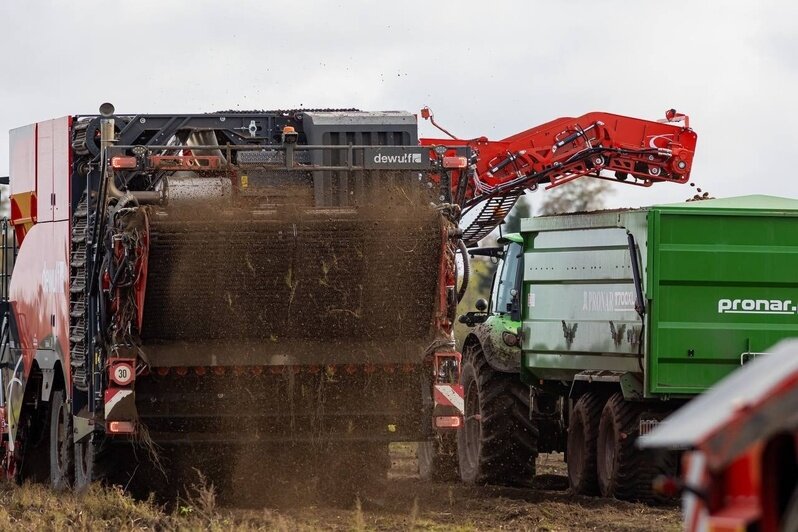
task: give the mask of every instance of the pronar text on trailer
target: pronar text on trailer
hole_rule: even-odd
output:
[[[576,491],[625,498],[651,498],[651,478],[674,466],[673,456],[648,454],[635,450],[634,440],[696,394],[702,393],[748,360],[767,352],[777,341],[794,335],[798,325],[798,283],[794,274],[798,265],[798,200],[765,196],[746,196],[636,209],[532,218],[521,221],[521,234],[505,237],[504,247],[480,252],[501,256],[488,312],[471,312],[462,319],[477,324],[465,340],[463,358],[477,360],[474,382],[488,374],[531,386],[528,396],[519,391],[513,408],[529,413],[530,423],[517,420],[494,429],[482,425],[482,440],[517,441],[515,462],[529,463],[540,450],[566,450],[571,485]],[[478,433],[467,428],[486,390],[473,387],[474,401],[469,400],[469,381],[465,381],[466,430],[462,431],[461,464],[473,464],[473,476],[490,475],[480,443],[467,440]]]

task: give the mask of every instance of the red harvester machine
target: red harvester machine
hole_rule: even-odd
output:
[[[127,481],[149,454],[129,452],[143,446],[161,466],[209,453],[218,462],[225,462],[235,448],[259,453],[314,449],[326,458],[360,456],[349,468],[385,466],[389,441],[421,441],[422,467],[427,476],[451,465],[445,444],[463,421],[458,359],[451,334],[456,305],[465,287],[457,287],[456,254],[494,229],[525,190],[588,176],[641,185],[688,181],[696,137],[689,127],[601,113],[559,119],[501,141],[418,139],[416,115],[400,112],[371,113],[352,110],[317,110],[232,112],[192,115],[120,115],[107,103],[98,115],[69,116],[14,129],[10,136],[10,174],[13,238],[5,248],[0,410],[3,418],[3,471],[8,478],[47,480],[56,488],[84,488],[95,479]],[[458,228],[463,211],[474,207],[480,211],[466,228]],[[670,111],[668,121],[686,118]]]

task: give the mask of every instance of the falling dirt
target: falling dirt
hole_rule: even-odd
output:
[[[249,486],[267,499],[266,504],[258,508],[225,508],[220,511],[239,518],[262,518],[266,516],[285,530],[578,530],[655,531],[679,530],[680,514],[676,506],[656,507],[596,498],[575,496],[568,493],[562,454],[541,455],[538,460],[539,473],[534,490],[481,486],[468,486],[457,483],[437,483],[422,481],[418,476],[414,444],[392,444],[391,449],[391,467],[385,479],[349,501],[336,500],[335,493],[318,493],[297,497],[288,495],[303,479],[294,479],[292,487],[276,484],[269,478],[253,479]],[[278,495],[280,491],[283,499],[279,504],[269,503],[268,498]]]
[[[422,397],[430,373],[422,365],[425,349],[436,339],[433,326],[442,240],[447,223],[422,195],[399,187],[386,187],[363,208],[308,209],[300,203],[273,207],[199,209],[189,203],[163,212],[150,211],[152,232],[142,346],[152,366],[149,374],[137,378],[136,399],[140,422],[145,425],[163,460],[164,471],[133,470],[123,486],[141,498],[154,491],[166,510],[160,528],[232,528],[364,530],[496,530],[668,530],[678,526],[677,510],[571,496],[567,492],[561,455],[544,455],[540,460],[536,490],[521,490],[425,482],[418,478],[414,444],[387,444],[388,440],[421,439]],[[181,512],[201,518],[181,526]]]
[[[358,363],[417,362],[430,342],[441,250],[442,217],[419,195],[412,196],[400,187],[385,188],[379,202],[360,207],[312,208],[290,205],[262,208],[228,207],[200,208],[192,203],[151,210],[149,218],[152,231],[142,341],[153,365],[202,365],[201,354],[216,351],[213,365],[270,364],[272,355],[279,354],[295,364],[349,363],[345,356],[355,356]]]

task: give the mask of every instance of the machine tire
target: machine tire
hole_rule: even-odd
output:
[[[458,468],[457,441],[455,435],[439,434],[432,440],[418,443],[417,452],[419,475],[422,480],[436,482],[448,482],[457,480],[459,476]]]
[[[49,430],[50,480],[51,488],[56,491],[63,491],[69,489],[72,485],[74,470],[74,448],[72,434],[72,415],[66,401],[66,394],[64,390],[54,390],[51,397]]]
[[[615,393],[609,399],[604,407],[601,416],[597,446],[598,461],[597,466],[599,488],[602,496],[632,501],[637,500],[651,503],[662,502],[663,498],[653,492],[652,484],[657,475],[674,472],[673,453],[658,453],[638,449],[635,444],[638,435],[641,410],[640,405],[624,400],[622,393]]]
[[[486,360],[479,344],[468,346],[464,358],[461,378],[465,394],[464,426],[457,432],[459,475],[464,482],[474,484],[493,484],[531,487],[534,478],[537,453],[538,428],[529,416],[529,387],[521,382],[518,375],[499,372],[493,369]]]
[[[74,490],[78,493],[85,493],[93,482],[101,479],[97,465],[98,444],[94,441],[97,437],[95,433],[80,442],[74,442],[74,467],[75,473]]]
[[[603,404],[601,397],[589,391],[580,397],[576,403],[570,415],[567,438],[567,457],[568,475],[570,488],[573,493],[585,495],[594,495],[597,491],[597,441],[600,417]]]
[[[122,443],[113,446],[104,436],[95,433],[82,441],[74,443],[74,492],[83,493],[95,482],[111,485],[116,484],[126,485],[129,481],[126,475],[133,464],[132,444]]]

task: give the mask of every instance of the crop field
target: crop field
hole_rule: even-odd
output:
[[[681,524],[677,506],[657,507],[569,495],[562,454],[541,455],[538,464],[538,486],[531,490],[425,482],[417,477],[414,445],[396,444],[391,447],[392,466],[386,479],[350,501],[339,500],[330,493],[310,493],[305,482],[294,477],[289,487],[285,479],[264,477],[243,479],[235,491],[250,492],[245,505],[230,499],[199,478],[196,483],[186,486],[172,501],[134,500],[120,489],[95,487],[83,496],[56,494],[41,485],[5,486],[0,490],[0,529],[31,530],[35,529],[128,530],[449,530],[658,530],[678,530]]]

